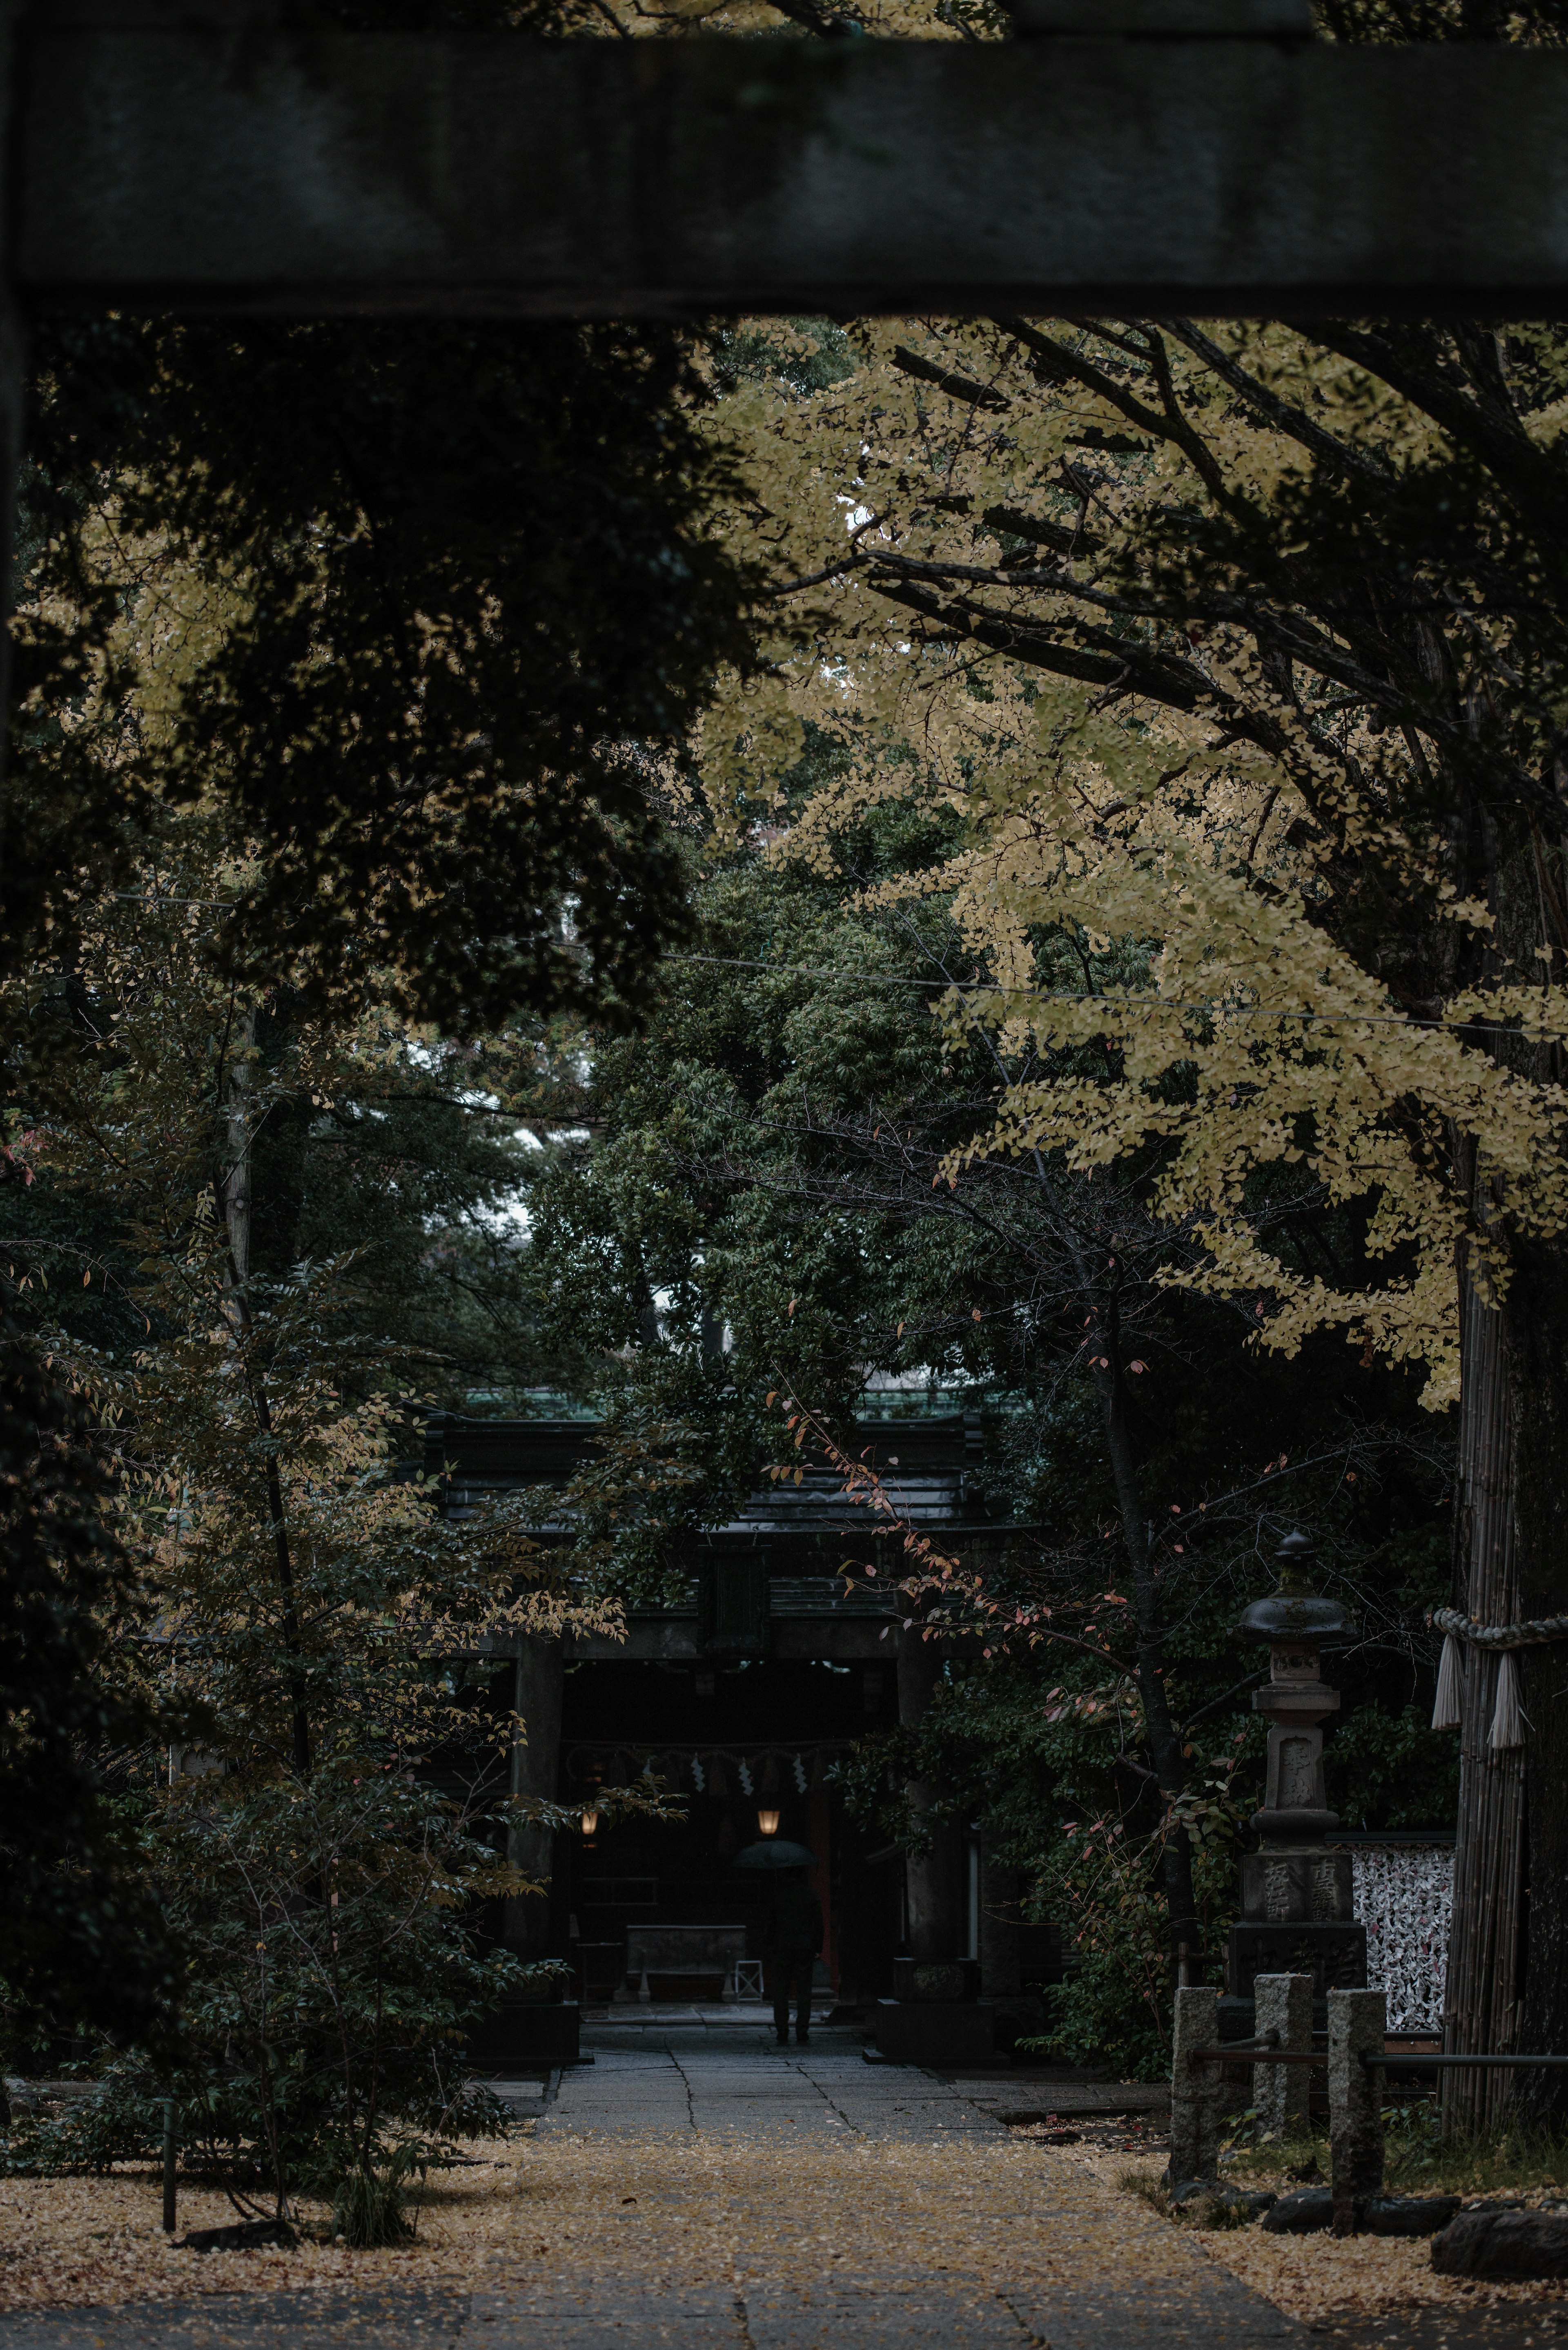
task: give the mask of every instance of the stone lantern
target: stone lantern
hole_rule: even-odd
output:
[[[1252,1818],[1260,1846],[1241,1861],[1241,1917],[1230,1936],[1220,2029],[1232,2037],[1251,2034],[1254,1977],[1261,1974],[1311,1974],[1315,2023],[1324,2028],[1328,1990],[1364,1988],[1366,1981],[1366,1929],[1354,1920],[1350,1854],[1329,1841],[1339,1822],[1325,1805],[1322,1723],[1340,1708],[1340,1693],[1322,1679],[1322,1650],[1350,1629],[1338,1603],[1318,1596],[1312,1587],[1313,1548],[1306,1535],[1287,1535],[1278,1554],[1282,1576],[1276,1592],[1250,1605],[1236,1629],[1241,1637],[1268,1642],[1270,1681],[1253,1693],[1253,1708],[1270,1720],[1264,1805]]]

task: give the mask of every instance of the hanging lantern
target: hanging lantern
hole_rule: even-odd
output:
[[[778,1809],[762,1808],[757,1813],[758,1829],[763,1837],[772,1837],[777,1835],[781,1822],[781,1813]]]
[[[581,1815],[581,1829],[585,1840],[591,1840],[596,1835],[598,1824],[599,1814],[597,1807],[591,1807],[584,1810]]]

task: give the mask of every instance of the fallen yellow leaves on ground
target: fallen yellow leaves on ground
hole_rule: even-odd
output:
[[[1204,2230],[1166,2222],[1251,2288],[1303,2324],[1314,2327],[1346,2314],[1367,2317],[1414,2306],[1467,2308],[1510,2303],[1533,2304],[1568,2301],[1568,2287],[1556,2282],[1476,2282],[1438,2275],[1430,2265],[1430,2240],[1360,2237],[1337,2240],[1326,2233],[1303,2236],[1270,2235],[1255,2224],[1235,2229]],[[1091,2155],[1080,2158],[1109,2184],[1129,2174],[1129,2165],[1112,2157]],[[1139,2166],[1151,2182],[1158,2178],[1161,2165]]]
[[[548,2133],[474,2146],[464,2167],[432,2176],[415,2201],[416,2238],[403,2247],[363,2253],[325,2241],[326,2211],[305,2212],[307,2233],[297,2246],[202,2255],[169,2246],[161,2233],[161,2182],[155,2167],[123,2166],[103,2178],[9,2179],[0,2183],[0,2309],[77,2306],[209,2293],[421,2282],[493,2287],[544,2266],[607,2279],[699,2284],[919,2270],[971,2280],[981,2291],[1144,2290],[1164,2307],[1201,2303],[1210,2260],[1309,2325],[1336,2313],[1379,2314],[1414,2305],[1563,2300],[1553,2285],[1470,2286],[1433,2275],[1426,2241],[1265,2236],[1257,2227],[1213,2231],[1176,2226],[1116,2183],[1129,2169],[1125,2157],[1000,2139],[962,2146],[851,2141],[777,2146],[745,2137]],[[236,2216],[223,2191],[181,2181],[180,2230],[226,2224]]]
[[[417,2238],[400,2249],[360,2253],[324,2241],[326,2212],[316,2213],[317,2237],[296,2246],[203,2255],[169,2248],[160,2232],[161,2187],[156,2168],[125,2166],[102,2178],[11,2179],[0,2183],[0,2308],[68,2306],[203,2293],[419,2281],[494,2286],[547,2265],[560,2272],[701,2284],[843,2273],[941,2272],[987,2289],[1142,2283],[1178,2302],[1204,2291],[1205,2269],[1189,2239],[1054,2148],[999,2139],[964,2146],[813,2139],[779,2146],[751,2137],[546,2133],[472,2147],[471,2165],[432,2176],[416,2201]],[[226,2224],[236,2216],[221,2191],[181,2186],[180,2229]]]
[[[429,2223],[452,2193],[443,2183],[433,2189],[431,2212],[421,2212],[419,2239],[410,2247],[367,2255],[312,2239],[293,2249],[275,2247],[204,2254],[177,2249],[161,2234],[161,2177],[154,2167],[121,2165],[104,2177],[6,2178],[0,2185],[0,2309],[118,2303],[135,2300],[344,2282],[394,2273],[428,2272],[437,2229]],[[240,2217],[222,2189],[180,2182],[179,2230],[234,2224]],[[504,2175],[487,2164],[458,2174],[475,2213],[492,2201]],[[507,2164],[516,2159],[511,2147],[493,2149]],[[305,2216],[323,2232],[326,2213]],[[449,2220],[440,2234],[462,2234]],[[464,2210],[461,2189],[452,2199],[457,2211]]]

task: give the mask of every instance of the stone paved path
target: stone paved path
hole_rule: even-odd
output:
[[[1005,2135],[989,2112],[952,2084],[916,2068],[867,2063],[858,2033],[838,2029],[820,2030],[806,2047],[776,2048],[770,2024],[724,2022],[602,2027],[590,2034],[595,2064],[571,2072],[538,2125],[541,2136],[564,2131],[691,2132],[745,2137],[795,2131],[805,2139],[836,2131],[872,2139],[971,2139]]]
[[[806,2047],[775,2051],[766,2026],[742,2019],[692,2020],[608,2023],[585,2034],[596,2063],[566,2074],[536,2121],[538,2190],[516,2241],[477,2285],[423,2283],[222,2295],[57,2313],[0,2315],[0,2350],[1312,2350],[1312,2337],[1128,2198],[1111,2194],[1078,2165],[1011,2144],[993,2109],[1017,2096],[996,2078],[970,2084],[864,2061],[857,2033],[825,2030]],[[722,2263],[680,2256],[724,2199],[736,2218]],[[588,2179],[598,2180],[597,2252],[573,2258],[569,2228]],[[575,2167],[578,2187],[552,2190],[553,2172]],[[537,2085],[517,2084],[522,2107]]]

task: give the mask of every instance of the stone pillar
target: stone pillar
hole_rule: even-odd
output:
[[[524,1636],[520,1641],[515,1670],[514,1704],[524,1728],[511,1751],[511,1793],[554,1802],[557,1796],[564,1684],[564,1657],[561,1639]],[[547,1892],[506,1901],[504,1933],[506,1945],[522,1956],[536,1959],[550,1954],[551,1905]],[[507,1861],[529,1877],[548,1882],[553,1874],[555,1833],[546,1827],[523,1825],[509,1830]]]
[[[978,1996],[980,1968],[966,1953],[966,1856],[962,1825],[958,1819],[934,1817],[940,1790],[930,1781],[912,1780],[906,1786],[913,1832],[929,1848],[906,1853],[904,1873],[908,1951],[893,1961],[893,1997],[876,2002],[875,2040],[879,2054],[895,2062],[921,2065],[991,2063],[995,2055],[994,2008]],[[941,1672],[944,1653],[938,1643],[922,1641],[913,1627],[899,1638],[898,1673],[900,1727],[919,1730]]]
[[[918,1960],[950,1960],[961,1953],[964,1943],[964,1858],[961,1824],[955,1818],[931,1820],[930,1814],[939,1792],[932,1782],[911,1780],[907,1789],[915,1833],[927,1840],[927,1849],[906,1856],[909,1952]],[[922,1721],[942,1670],[943,1654],[940,1642],[923,1640],[917,1627],[900,1634],[898,1659],[899,1727],[914,1730]]]
[[[837,1925],[833,1897],[833,1814],[831,1796],[826,1784],[812,1787],[808,1798],[807,1846],[815,1856],[806,1879],[821,1903],[824,1920],[824,1938],[821,1954],[829,1989],[836,1998],[839,1975],[837,1950]]]
[[[1366,2056],[1383,2056],[1386,2025],[1386,1993],[1370,1990],[1331,1990],[1328,1993],[1328,2077],[1334,2233],[1345,2236],[1357,2232],[1366,2201],[1380,2194],[1383,2181],[1384,2137],[1381,2115],[1385,2073],[1363,2061]]]
[[[981,1850],[979,1951],[982,1993],[993,1999],[1014,1999],[1021,1993],[1021,1919],[1018,1869],[1000,1864],[992,1856],[989,1839],[982,1839]]]
[[[1259,1974],[1254,1978],[1255,2029],[1258,2039],[1276,2032],[1280,2050],[1303,2054],[1311,2054],[1314,1984],[1311,1974]],[[1266,2138],[1283,2139],[1305,2136],[1309,2127],[1311,2070],[1306,2064],[1277,2065],[1262,2064],[1253,2067],[1253,2101],[1260,2134]]]
[[[1168,2183],[1173,2191],[1189,2181],[1209,2181],[1217,2176],[1221,2070],[1218,2063],[1199,2060],[1194,2052],[1217,2044],[1219,2029],[1219,1993],[1210,1986],[1182,1986],[1176,1991],[1174,2012],[1170,2152]]]

